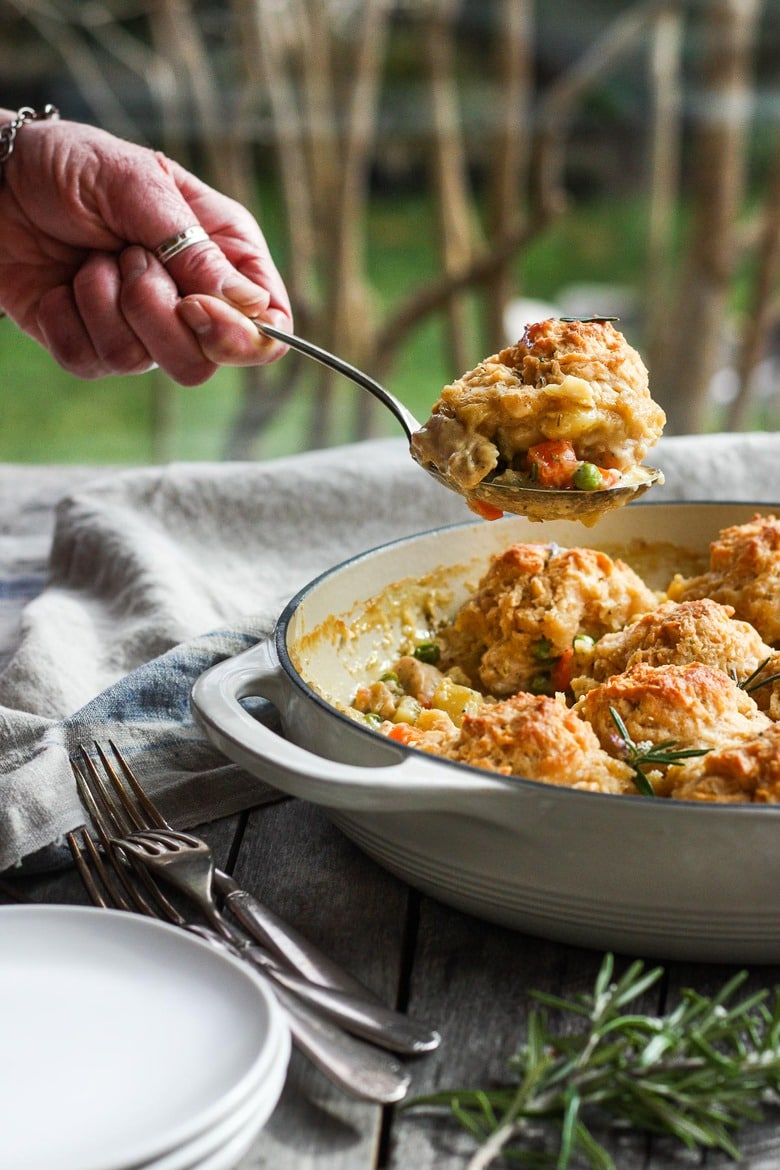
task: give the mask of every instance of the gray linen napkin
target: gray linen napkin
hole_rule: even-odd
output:
[[[267,787],[216,753],[192,720],[188,693],[195,678],[210,665],[266,636],[291,595],[320,572],[352,555],[398,537],[471,518],[462,501],[436,484],[411,462],[403,439],[374,441],[257,464],[185,464],[100,475],[59,504],[47,576],[42,592],[25,606],[18,646],[0,677],[0,870],[28,859],[35,867],[62,855],[45,849],[83,821],[68,762],[78,743],[113,739],[134,763],[153,796],[177,823],[192,825],[263,802],[273,795]],[[780,500],[780,436],[757,434],[663,439],[653,457],[668,479],[652,498]],[[262,704],[257,717],[269,717]]]
[[[101,475],[59,503],[45,588],[23,610],[19,644],[0,677],[0,870],[36,853],[32,868],[58,862],[63,851],[38,852],[84,821],[68,762],[79,743],[116,741],[169,817],[189,826],[268,800],[270,789],[216,753],[193,722],[189,708],[189,688],[204,668],[268,635],[285,604],[298,589],[329,566],[386,540],[469,517],[460,500],[413,466],[403,442],[385,440],[256,464],[182,464]]]

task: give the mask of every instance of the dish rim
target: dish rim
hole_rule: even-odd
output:
[[[471,764],[431,755],[419,747],[396,743],[354,720],[319,694],[302,676],[293,662],[287,644],[287,632],[293,617],[309,595],[326,580],[376,555],[429,537],[475,527],[486,521],[468,519],[434,527],[388,541],[348,557],[318,574],[292,597],[281,612],[271,635],[279,662],[287,678],[309,702],[313,701],[327,716],[334,717],[375,746],[378,739],[399,762],[408,756],[432,759],[446,768],[472,775],[492,775],[512,782],[531,792],[567,793],[585,800],[609,801],[609,808],[618,800],[620,805],[642,803],[646,809],[672,808],[673,815],[696,808],[710,815],[776,816],[780,811],[780,805],[686,800],[675,797],[650,798],[638,793],[615,794],[551,784],[525,777],[511,775],[502,777]],[[743,500],[698,500],[638,501],[626,507],[638,510],[686,507],[737,508],[771,514],[780,504],[769,505]],[[503,522],[511,524],[522,517],[504,516]],[[387,765],[377,760],[373,766],[382,767]],[[588,547],[586,540],[581,547]]]

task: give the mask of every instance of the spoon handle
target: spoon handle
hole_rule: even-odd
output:
[[[259,331],[272,338],[281,341],[296,350],[345,376],[369,392],[387,407],[401,425],[408,439],[420,428],[420,424],[407,408],[383,386],[364,372],[319,346],[307,340],[286,332],[273,325],[255,319],[254,323]]]

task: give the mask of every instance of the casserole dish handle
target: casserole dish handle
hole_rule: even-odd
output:
[[[318,755],[282,737],[254,717],[240,704],[242,699],[259,696],[282,708],[290,683],[285,677],[271,639],[209,668],[196,681],[191,692],[191,705],[195,716],[214,745],[230,759],[283,792],[335,810],[396,812],[429,809],[466,812],[473,817],[475,796],[510,796],[514,788],[511,782],[454,765],[440,763],[420,750],[404,749],[384,740],[381,745],[396,762],[368,766],[343,763]],[[487,813],[492,801],[486,800],[482,810]]]

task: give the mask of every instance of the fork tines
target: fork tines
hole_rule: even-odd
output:
[[[81,881],[91,901],[97,906],[104,908],[115,908],[129,910],[133,908],[127,900],[126,893],[121,890],[117,871],[100,850],[87,828],[84,826],[67,834],[67,840],[70,851]]]
[[[122,754],[113,741],[109,741],[110,750],[122,776],[102,746],[96,742],[94,746],[102,767],[102,773],[84,746],[80,744],[81,762],[71,761],[80,794],[87,804],[90,815],[102,817],[109,836],[120,836],[136,830],[150,827],[167,828],[167,824],[145,792]]]
[[[68,838],[70,850],[91,900],[97,905],[113,905],[121,909],[134,909],[175,921],[181,920],[180,913],[143,867],[137,866],[116,844],[116,840],[140,828],[146,828],[150,820],[157,825],[163,820],[148,798],[116,745],[110,741],[110,748],[122,773],[121,777],[105,750],[96,742],[94,746],[103,769],[102,773],[84,746],[80,744],[81,760],[70,760],[81,802],[94,827],[94,837],[84,826],[78,839],[71,833]]]

